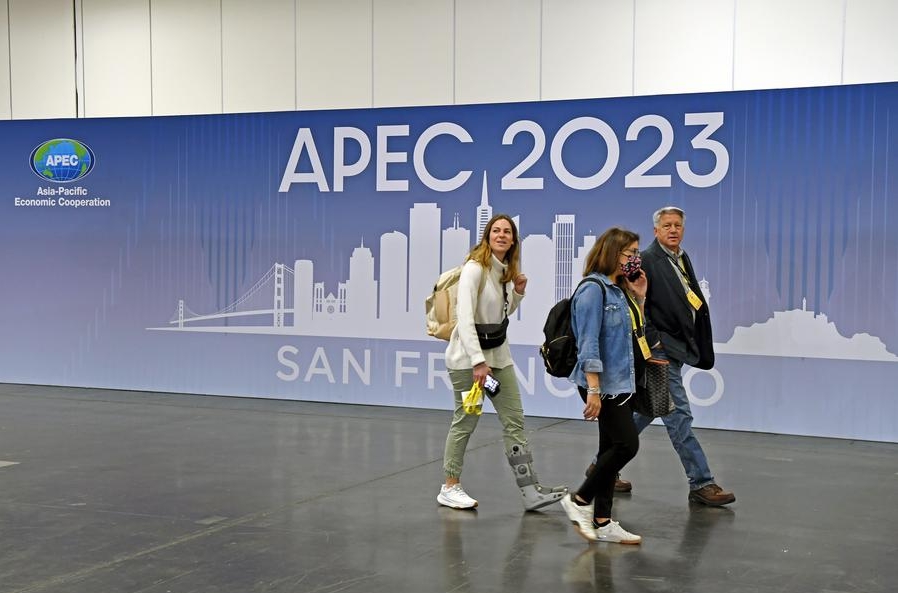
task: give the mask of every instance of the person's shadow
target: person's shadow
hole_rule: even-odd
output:
[[[470,591],[470,573],[467,567],[463,541],[461,535],[463,524],[477,521],[479,515],[475,509],[468,509],[460,510],[441,506],[437,509],[443,528],[442,548],[444,577],[444,586],[447,591]]]
[[[502,575],[503,590],[510,591],[532,590],[590,592],[615,590],[613,571],[624,561],[624,557],[639,553],[640,546],[605,543],[588,543],[578,538],[572,538],[570,524],[565,516],[560,519],[556,514],[524,513],[520,519],[517,537],[507,552]],[[565,563],[567,550],[576,550],[576,556]],[[631,590],[629,578],[627,586],[620,590]]]
[[[607,543],[594,543],[587,546],[565,566],[562,575],[562,581],[570,591],[583,592],[616,591],[614,573],[619,572],[625,556],[639,553],[639,546]],[[623,591],[633,591],[631,579],[627,579],[627,585],[618,588]]]
[[[735,517],[734,510],[724,507],[705,507],[701,505],[692,504],[682,511],[688,513],[678,545],[664,552],[662,559],[643,548],[653,543],[651,530],[641,533],[645,539],[642,545],[625,545],[610,543],[593,543],[571,560],[564,569],[561,580],[572,591],[582,592],[643,591],[656,591],[659,579],[673,586],[677,590],[690,591],[695,589],[696,570],[713,533],[730,525]]]
[[[689,503],[688,515],[680,542],[672,559],[667,563],[666,576],[671,579],[677,579],[677,587],[686,590],[694,590],[693,586],[697,568],[700,564],[713,533],[725,530],[732,525],[736,515],[734,510],[728,507],[711,507],[696,503]]]
[[[678,521],[678,517],[670,516],[667,525],[677,521],[683,528],[677,544],[675,523],[669,535],[657,534],[665,538],[660,545],[643,557],[634,557],[635,562],[627,562],[625,566],[618,566],[619,572],[627,581],[628,586],[636,585],[639,591],[639,584],[649,585],[664,582],[675,590],[690,591],[696,590],[697,579],[702,566],[707,565],[706,551],[710,542],[730,528],[736,516],[734,510],[727,507],[711,507],[689,502],[688,508],[684,507],[679,513],[686,513],[685,523]],[[646,539],[651,544],[652,532],[642,532],[644,539],[642,546],[647,546]],[[660,527],[662,522],[656,522]]]

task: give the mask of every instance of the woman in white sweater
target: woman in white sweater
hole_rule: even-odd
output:
[[[460,483],[465,450],[470,437],[477,425],[479,416],[465,413],[462,405],[463,397],[476,382],[483,386],[489,375],[499,381],[498,391],[489,397],[502,425],[506,455],[520,489],[525,510],[534,510],[561,500],[568,491],[566,487],[547,488],[540,485],[531,465],[532,459],[524,431],[524,414],[510,350],[504,331],[499,328],[499,337],[491,342],[483,338],[482,324],[491,324],[494,330],[507,323],[508,316],[516,310],[524,296],[528,278],[519,271],[520,245],[517,229],[509,216],[499,213],[488,222],[481,240],[469,253],[458,282],[457,309],[457,324],[451,335],[445,358],[454,393],[455,407],[444,451],[445,482],[437,498],[441,505],[461,509],[474,508],[479,503],[465,492]]]

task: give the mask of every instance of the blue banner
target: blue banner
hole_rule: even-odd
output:
[[[643,248],[653,240],[651,214],[665,204],[687,211],[684,242],[711,308],[717,364],[710,372],[687,368],[685,380],[698,426],[898,442],[898,359],[898,238],[898,200],[890,170],[898,164],[898,83],[821,88],[489,105],[202,116],[1,122],[0,156],[6,164],[0,187],[0,272],[3,284],[0,381],[9,382],[375,404],[447,409],[453,402],[443,361],[445,343],[425,335],[423,302],[440,272],[461,263],[492,213],[513,215],[522,235],[522,268],[531,281],[509,331],[527,414],[579,418],[582,405],[567,382],[546,376],[537,351],[547,310],[575,286],[591,243],[609,226],[621,225],[640,233]]]

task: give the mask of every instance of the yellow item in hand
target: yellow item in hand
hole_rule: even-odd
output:
[[[479,383],[475,382],[469,392],[463,397],[463,408],[466,414],[472,414],[481,415],[482,411],[483,397],[481,385]]]

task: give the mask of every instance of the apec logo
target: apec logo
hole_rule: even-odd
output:
[[[94,152],[85,144],[76,140],[64,138],[59,138],[46,141],[35,148],[30,157],[30,165],[33,172],[43,180],[58,183],[66,183],[78,180],[89,174],[95,163]]]

